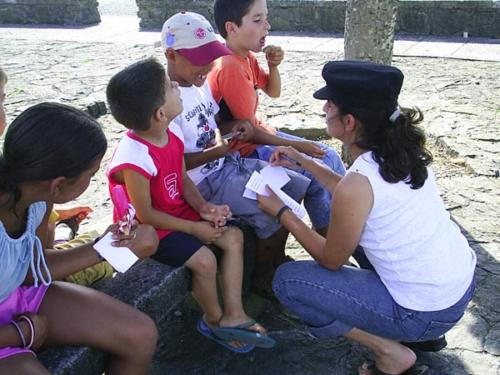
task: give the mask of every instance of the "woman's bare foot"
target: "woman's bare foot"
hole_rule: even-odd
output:
[[[392,341],[385,348],[375,353],[375,366],[381,371],[390,374],[398,375],[405,371],[414,365],[416,361],[416,354],[408,348],[398,343]],[[373,371],[367,363],[365,363],[358,368],[359,375],[372,375]]]

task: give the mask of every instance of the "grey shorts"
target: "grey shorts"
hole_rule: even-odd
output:
[[[280,228],[280,225],[275,218],[262,211],[258,206],[258,201],[242,197],[246,183],[254,171],[259,171],[269,164],[262,160],[247,158],[242,158],[237,154],[229,154],[225,159],[223,167],[219,170],[209,175],[196,186],[204,198],[208,201],[215,204],[227,204],[230,208],[234,216],[253,228],[259,238],[268,238]],[[286,171],[291,180],[281,189],[299,203],[302,200],[310,183],[308,178],[291,170]]]

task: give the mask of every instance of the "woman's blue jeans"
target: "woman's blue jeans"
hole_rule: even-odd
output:
[[[321,267],[316,261],[298,261],[283,264],[277,271],[273,284],[275,295],[287,309],[300,317],[309,327],[312,334],[318,338],[328,338],[346,334],[354,327],[375,335],[398,341],[423,341],[437,338],[453,327],[462,316],[474,292],[475,282],[473,281],[464,296],[454,305],[441,311],[425,312],[416,311],[399,306],[393,299],[375,271],[366,269],[344,266],[338,272]]]

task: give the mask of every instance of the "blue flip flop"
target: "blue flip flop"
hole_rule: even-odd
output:
[[[228,341],[223,339],[218,337],[214,334],[212,329],[206,324],[202,317],[200,317],[197,324],[197,329],[199,333],[221,345],[226,348],[234,352],[239,353],[247,353],[251,351],[255,348],[256,345],[248,344],[240,348],[230,345]],[[235,340],[228,340],[233,341]]]
[[[249,328],[256,324],[255,320],[250,321],[233,327],[218,327],[213,330],[213,334],[217,337],[226,341],[238,341],[257,346],[263,348],[273,348],[276,344],[275,340],[267,335],[257,332]]]

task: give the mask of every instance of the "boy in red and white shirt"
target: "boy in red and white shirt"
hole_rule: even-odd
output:
[[[162,65],[153,58],[137,62],[113,76],[107,87],[107,99],[114,118],[130,130],[125,133],[117,147],[108,168],[108,177],[111,190],[117,184],[123,185],[130,201],[135,207],[138,221],[155,226],[160,241],[158,249],[153,259],[174,266],[184,265],[192,271],[192,293],[204,312],[198,323],[198,331],[234,352],[248,352],[256,346],[273,340],[265,335],[266,329],[247,316],[242,307],[241,292],[243,265],[243,234],[238,228],[226,226],[226,220],[232,216],[227,205],[214,205],[204,200],[187,174],[184,161],[184,144],[169,128],[169,124],[183,109],[177,82],[171,82]],[[218,302],[216,284],[217,262],[214,254],[206,245],[213,243],[222,250],[221,273],[224,308]],[[216,336],[217,330],[240,329],[247,328],[247,335],[237,341],[226,341]]]

